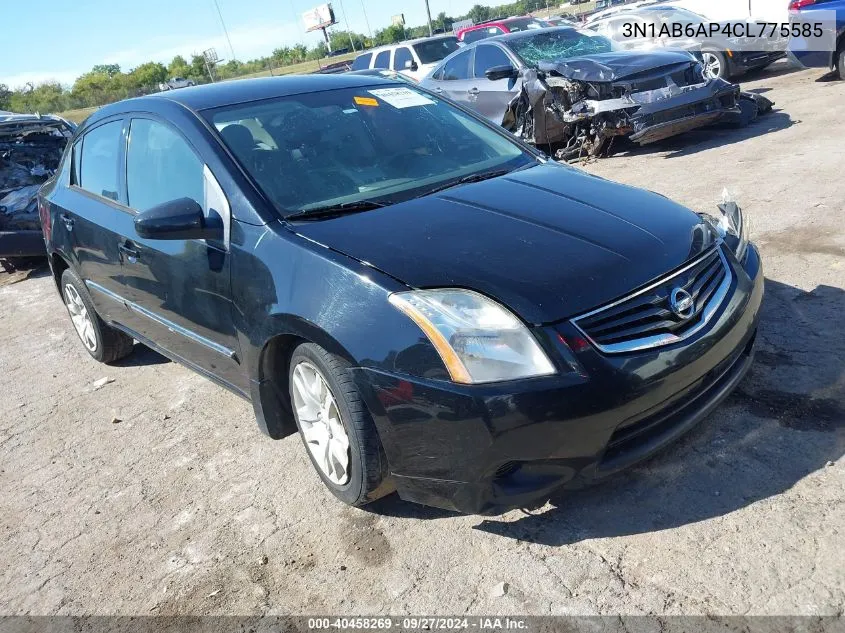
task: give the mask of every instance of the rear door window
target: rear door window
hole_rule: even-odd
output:
[[[121,134],[124,121],[119,120],[110,122],[95,128],[85,134],[82,143],[82,148],[76,171],[77,184],[83,189],[99,196],[115,201],[119,201],[119,182],[118,173]]]
[[[472,51],[468,50],[455,56],[444,65],[442,80],[446,81],[463,80],[470,78],[469,62]]]
[[[390,65],[390,50],[384,50],[377,54],[372,68],[385,69],[389,69]]]

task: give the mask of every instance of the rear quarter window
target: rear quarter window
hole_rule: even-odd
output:
[[[364,70],[369,68],[370,62],[372,58],[372,53],[364,53],[366,54],[359,55],[354,61],[351,67],[352,70]]]

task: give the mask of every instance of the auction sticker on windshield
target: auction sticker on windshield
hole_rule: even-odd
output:
[[[435,102],[420,93],[414,91],[403,87],[398,88],[390,88],[371,90],[368,92],[388,104],[398,109],[410,107],[415,107],[429,105],[434,105]]]

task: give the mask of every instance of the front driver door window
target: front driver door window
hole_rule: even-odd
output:
[[[201,205],[207,221],[221,223],[226,228],[224,241],[142,239],[134,233],[127,241],[136,254],[124,259],[125,274],[132,291],[131,301],[136,305],[134,322],[143,334],[171,352],[209,372],[222,377],[236,386],[245,387],[243,374],[236,362],[237,343],[232,318],[228,244],[229,206],[223,191],[200,156],[182,135],[167,123],[145,118],[133,118],[130,125],[126,161],[127,202],[134,211],[142,212],[162,203],[188,197]]]

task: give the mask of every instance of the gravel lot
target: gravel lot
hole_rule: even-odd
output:
[[[49,276],[41,272],[0,276],[0,614],[32,614],[463,614],[842,614],[845,603],[845,369],[845,82],[818,82],[819,71],[794,72],[780,65],[744,84],[775,99],[777,111],[744,130],[701,131],[584,166],[596,174],[659,191],[697,209],[713,209],[724,186],[736,193],[752,220],[752,233],[764,256],[767,290],[755,368],[732,398],[685,439],[642,466],[592,489],[560,496],[532,516],[516,511],[494,518],[461,516],[408,504],[391,495],[363,511],[345,508],[323,488],[297,436],[275,442],[258,433],[249,404],[143,347],[117,367],[92,362],[78,340]],[[97,390],[92,384],[105,376],[115,380]],[[509,584],[504,596],[494,590],[501,581]]]

